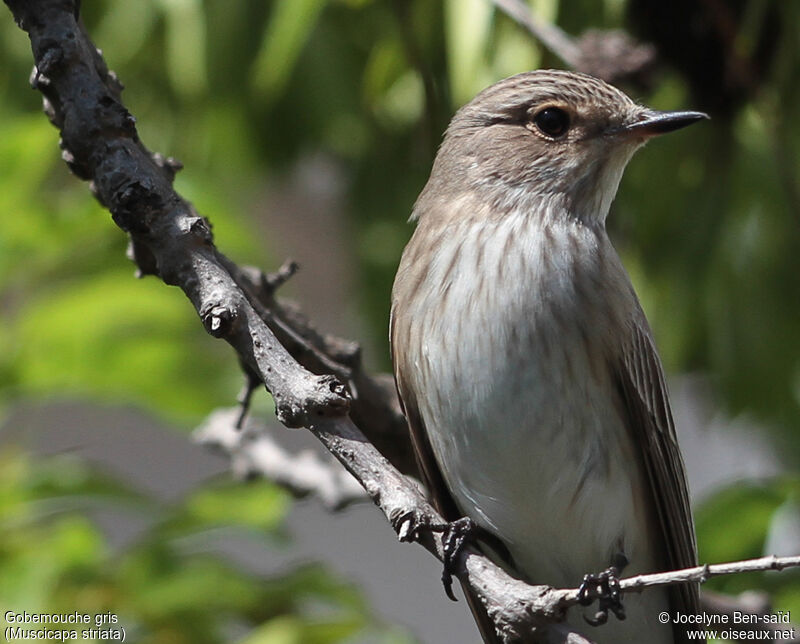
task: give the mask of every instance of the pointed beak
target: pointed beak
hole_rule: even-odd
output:
[[[703,119],[710,119],[706,113],[692,111],[676,111],[672,112],[648,110],[642,112],[638,120],[624,125],[617,131],[621,134],[647,138],[671,132],[685,127]]]

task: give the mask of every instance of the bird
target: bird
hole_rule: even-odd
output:
[[[523,581],[563,588],[577,588],[585,574],[615,566],[627,575],[687,568],[698,563],[684,462],[679,449],[664,374],[651,329],[627,273],[607,234],[605,223],[625,167],[637,149],[653,138],[709,117],[696,111],[657,111],[637,103],[620,90],[590,75],[559,70],[534,70],[496,82],[458,110],[444,134],[428,180],[412,209],[416,227],[402,255],[391,294],[390,342],[396,386],[408,424],[421,476],[439,513],[449,522],[468,517],[487,538],[485,550]],[[589,614],[571,608],[567,622],[595,642],[686,642],[682,627],[661,623],[658,616],[698,613],[698,586],[686,583],[624,596],[626,617],[592,628]],[[479,606],[476,615],[485,642],[500,641]]]

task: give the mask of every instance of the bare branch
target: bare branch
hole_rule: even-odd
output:
[[[540,20],[533,14],[528,6],[520,0],[492,0],[493,4],[504,13],[527,30],[530,34],[563,62],[568,67],[577,69],[581,60],[581,52],[572,37],[555,25]]]
[[[230,457],[234,474],[239,478],[263,477],[283,487],[299,498],[311,494],[319,498],[325,507],[332,511],[340,510],[354,503],[369,500],[362,486],[333,458],[324,459],[310,449],[293,454],[280,445],[266,424],[250,419],[241,427],[236,427],[240,414],[240,408],[215,410],[194,432],[193,437],[198,443],[220,449]]]
[[[640,591],[646,588],[681,583],[690,583],[694,582],[703,583],[713,577],[749,572],[754,572],[774,570],[782,570],[787,568],[800,566],[800,556],[778,557],[773,555],[760,558],[720,564],[708,564],[687,569],[668,572],[640,575],[621,580],[620,585],[623,592]]]
[[[351,394],[350,417],[380,451],[403,473],[417,475],[416,463],[405,419],[402,414],[392,376],[388,374],[370,375],[363,367],[360,349],[357,343],[319,332],[294,303],[275,297],[275,289],[297,269],[296,265],[289,270],[291,262],[287,263],[275,274],[265,274],[254,267],[240,267],[226,259],[226,269],[233,275],[236,282],[246,293],[280,341],[298,362],[314,373],[332,373],[347,384]]]
[[[180,286],[194,305],[208,332],[231,343],[249,369],[258,374],[275,399],[279,420],[290,426],[307,426],[318,417],[343,415],[349,408],[349,397],[343,385],[330,375],[314,375],[293,360],[224,267],[227,261],[214,247],[208,222],[194,211],[193,207],[171,188],[176,165],[150,153],[139,140],[133,118],[120,101],[121,85],[106,67],[102,57],[75,20],[72,2],[43,1],[8,2],[19,24],[29,32],[36,64],[31,84],[45,95],[47,116],[61,130],[63,155],[71,170],[81,178],[91,180],[95,196],[111,211],[114,221],[132,237],[131,250],[143,274],[156,273],[168,284]]]
[[[522,0],[491,0],[492,4],[527,31],[549,51],[559,58],[566,67],[595,76],[614,84],[630,82],[645,87],[650,84],[650,77],[656,61],[656,49],[651,45],[638,42],[622,30],[588,30],[576,40],[557,26],[540,20]]]

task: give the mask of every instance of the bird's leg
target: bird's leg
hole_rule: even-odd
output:
[[[417,541],[421,532],[426,530],[432,533],[443,533],[442,541],[443,549],[443,561],[442,582],[447,595],[452,601],[457,601],[452,589],[452,577],[456,574],[458,558],[461,552],[467,543],[476,539],[480,530],[476,523],[469,517],[463,517],[451,522],[441,523],[435,523],[423,517],[418,516],[411,527],[399,535],[402,541]]]
[[[452,590],[452,577],[456,570],[458,557],[465,545],[470,541],[474,541],[477,535],[478,526],[470,517],[463,517],[446,525],[443,536],[443,564],[442,581],[447,595],[452,601],[457,601]]]
[[[579,589],[578,600],[581,605],[588,606],[598,599],[598,609],[593,617],[583,617],[591,626],[598,626],[607,622],[609,610],[620,620],[624,620],[626,616],[624,607],[622,603],[622,594],[620,589],[619,578],[620,573],[629,562],[623,553],[617,553],[612,558],[612,565],[604,571],[598,574],[586,574]]]

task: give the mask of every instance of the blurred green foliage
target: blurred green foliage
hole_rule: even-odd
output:
[[[123,94],[147,146],[185,162],[175,185],[212,221],[219,246],[236,261],[274,268],[284,257],[252,219],[267,182],[278,185],[303,158],[322,153],[340,168],[352,238],[346,241],[360,268],[357,301],[379,346],[384,346],[390,284],[402,248],[412,229],[405,221],[427,176],[439,137],[454,110],[487,84],[513,73],[559,62],[484,0],[83,0],[83,20],[109,63],[129,89]],[[707,372],[729,414],[749,414],[770,430],[792,472],[800,460],[800,123],[799,4],[772,0],[743,0],[736,51],[745,56],[765,10],[778,10],[782,22],[771,66],[740,110],[653,143],[631,163],[608,223],[649,314],[668,372]],[[227,347],[208,338],[182,294],[151,279],[136,281],[124,254],[125,238],[59,159],[56,133],[40,112],[40,96],[26,87],[31,60],[27,39],[7,14],[0,24],[0,305],[0,406],[23,399],[65,396],[138,404],[188,427],[216,405],[229,404],[240,382],[236,362]],[[93,494],[92,489],[68,487],[61,463],[36,466],[13,454],[3,483],[2,572],[7,601],[52,608],[80,601],[117,610],[141,627],[140,642],[220,641],[229,614],[253,627],[241,642],[330,642],[345,639],[370,621],[356,594],[314,568],[265,585],[211,559],[183,554],[173,544],[176,534],[218,522],[241,524],[269,535],[280,521],[286,501],[273,491],[212,490],[188,500],[112,567],[100,533],[79,514],[37,515],[42,499]],[[701,553],[713,560],[757,556],[776,511],[799,496],[796,478],[725,490],[697,512]],[[538,15],[578,35],[588,28],[621,28],[631,0],[580,1],[530,0]],[[665,66],[649,91],[633,90],[636,97],[660,109],[697,108],[682,74]],[[341,618],[325,624],[308,619],[292,604],[309,592],[339,605]],[[797,577],[764,575],[752,582],[776,590],[778,607],[800,607]],[[113,485],[108,488],[116,503],[131,500]],[[46,561],[28,565],[35,553],[49,552]],[[719,584],[732,591],[741,586],[733,580]]]
[[[333,643],[361,633],[387,644],[409,641],[373,621],[357,590],[332,578],[322,567],[311,564],[266,580],[249,574],[207,551],[213,540],[202,537],[223,526],[248,530],[256,538],[280,541],[282,520],[289,498],[273,486],[262,482],[242,485],[220,484],[195,493],[175,507],[155,507],[149,499],[132,493],[114,480],[95,474],[74,459],[61,456],[35,464],[21,452],[0,451],[0,604],[5,610],[54,613],[114,614],[125,629],[128,640],[144,644],[298,643]],[[105,507],[125,508],[153,518],[149,527],[121,552],[115,552],[85,513]]]
[[[696,510],[696,527],[699,537],[700,562],[722,562],[761,557],[769,553],[767,541],[770,532],[779,527],[782,509],[791,509],[796,523],[797,501],[800,497],[800,481],[795,477],[786,477],[773,480],[741,482],[721,490],[704,501],[701,507]],[[781,572],[767,572],[740,574],[712,579],[707,586],[716,590],[734,595],[756,588],[767,590],[776,609],[795,611],[800,604],[800,571],[791,569]]]

